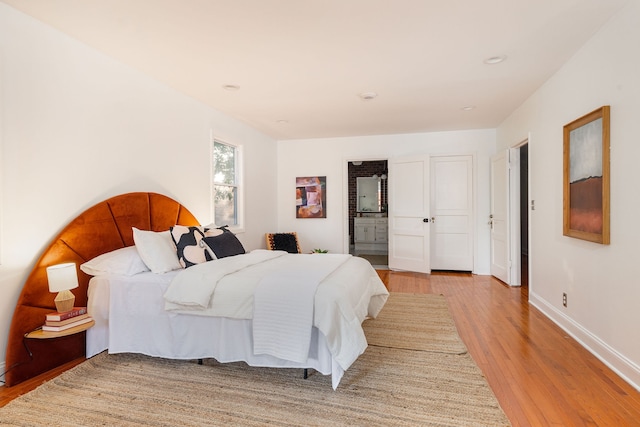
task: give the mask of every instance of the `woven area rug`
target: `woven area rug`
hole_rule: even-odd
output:
[[[371,345],[346,373],[336,391],[332,390],[330,377],[312,372],[308,379],[303,379],[301,369],[248,368],[244,363],[221,364],[207,359],[202,366],[190,361],[176,361],[129,354],[115,355],[100,354],[0,408],[0,424],[4,426],[214,426],[223,425],[246,426],[278,425],[291,426],[337,425],[370,426],[414,425],[423,426],[508,426],[509,423],[480,371],[468,354],[454,354]],[[419,319],[411,316],[401,321],[406,325]]]
[[[385,305],[377,318],[366,320],[363,325],[369,345],[455,354],[462,354],[468,351],[459,336],[454,322],[451,316],[445,297],[441,295],[428,294],[391,293]]]

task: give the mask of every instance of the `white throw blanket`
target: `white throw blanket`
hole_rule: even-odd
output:
[[[270,274],[261,280],[254,293],[253,333],[254,347],[254,354],[268,354],[276,357],[301,363],[307,362],[314,317],[314,300],[318,285],[337,268],[349,259],[350,255],[326,254],[301,257],[296,264],[287,270]]]

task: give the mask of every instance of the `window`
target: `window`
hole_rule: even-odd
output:
[[[219,226],[228,225],[235,228],[240,228],[242,225],[242,206],[241,169],[242,154],[241,147],[228,144],[215,139],[213,141],[213,181],[212,185],[213,213],[214,223]]]

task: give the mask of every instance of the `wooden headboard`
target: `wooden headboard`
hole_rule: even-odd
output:
[[[163,231],[176,224],[187,225],[198,225],[197,220],[187,209],[173,199],[156,193],[136,192],[112,197],[88,209],[68,224],[52,242],[39,258],[24,285],[15,309],[8,337],[5,381],[7,386],[14,385],[48,370],[85,355],[86,334],[82,333],[66,337],[46,340],[29,340],[28,346],[34,356],[30,357],[23,343],[24,335],[42,325],[47,312],[55,311],[54,294],[49,292],[45,267],[65,262],[75,262],[77,266],[101,254],[117,249],[134,245],[132,226],[142,230]],[[87,306],[87,288],[90,277],[78,269],[79,287],[72,291],[76,297],[75,306]]]

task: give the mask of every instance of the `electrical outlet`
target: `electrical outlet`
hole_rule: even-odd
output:
[[[562,302],[564,307],[567,307],[567,294],[565,293],[563,293],[563,297]]]

